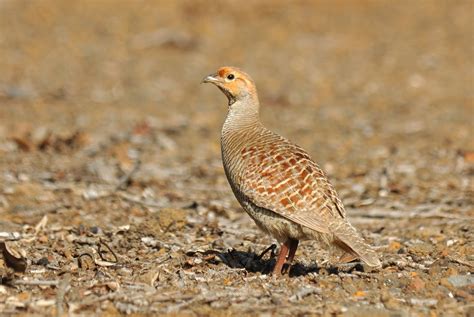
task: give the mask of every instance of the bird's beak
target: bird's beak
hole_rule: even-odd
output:
[[[202,80],[201,84],[202,83],[215,83],[219,82],[219,79],[218,79],[216,74],[212,74],[207,76]]]

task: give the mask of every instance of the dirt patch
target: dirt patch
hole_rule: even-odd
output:
[[[473,199],[474,152],[472,116],[473,98],[472,2],[388,2],[370,1],[318,2],[254,1],[243,6],[237,2],[175,1],[166,2],[48,1],[0,1],[0,216],[1,257],[0,262],[0,311],[6,314],[71,314],[266,315],[339,315],[352,316],[473,315],[474,218]],[[225,97],[213,87],[199,85],[202,78],[224,64],[242,67],[256,79],[265,124],[306,148],[328,174],[346,206],[351,221],[379,251],[384,267],[374,271],[359,263],[337,265],[329,262],[329,253],[313,242],[303,242],[287,275],[278,280],[268,275],[275,263],[275,241],[261,233],[238,205],[225,179],[220,158],[219,133],[226,109]]]

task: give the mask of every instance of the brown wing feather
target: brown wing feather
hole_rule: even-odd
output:
[[[336,241],[347,247],[342,249],[354,250],[352,254],[356,254],[369,265],[374,266],[380,265],[376,252],[367,244],[352,225],[347,221],[344,206],[323,172],[304,150],[281,137],[277,140],[259,147],[253,146],[243,149],[242,154],[246,167],[240,179],[241,190],[255,205],[272,211],[299,224],[322,233],[331,233],[338,237]]]
[[[246,164],[243,175],[240,179],[241,189],[246,196],[256,205],[273,211],[288,219],[324,234],[329,232],[328,223],[331,218],[345,218],[344,208],[335,191],[320,168],[303,149],[280,137],[276,142],[245,148],[241,153]]]

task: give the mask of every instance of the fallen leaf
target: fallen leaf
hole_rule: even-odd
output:
[[[27,267],[27,262],[25,258],[21,255],[20,251],[13,246],[11,242],[0,242],[0,249],[2,249],[2,251],[3,257],[7,266],[13,268],[15,271],[20,272],[25,272]]]
[[[356,291],[354,294],[355,297],[362,297],[366,296],[366,293],[363,291]]]

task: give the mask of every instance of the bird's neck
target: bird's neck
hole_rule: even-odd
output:
[[[236,100],[233,104],[229,105],[227,116],[223,128],[223,132],[227,130],[236,132],[237,131],[244,131],[248,128],[254,127],[260,125],[259,110],[259,106],[258,101],[243,99],[245,100]]]
[[[228,113],[221,132],[221,149],[225,172],[228,178],[234,180],[238,177],[239,172],[242,166],[242,160],[241,153],[244,148],[249,146],[256,141],[264,128],[259,119],[258,103],[254,103],[250,104],[242,101],[237,101],[229,106]]]

